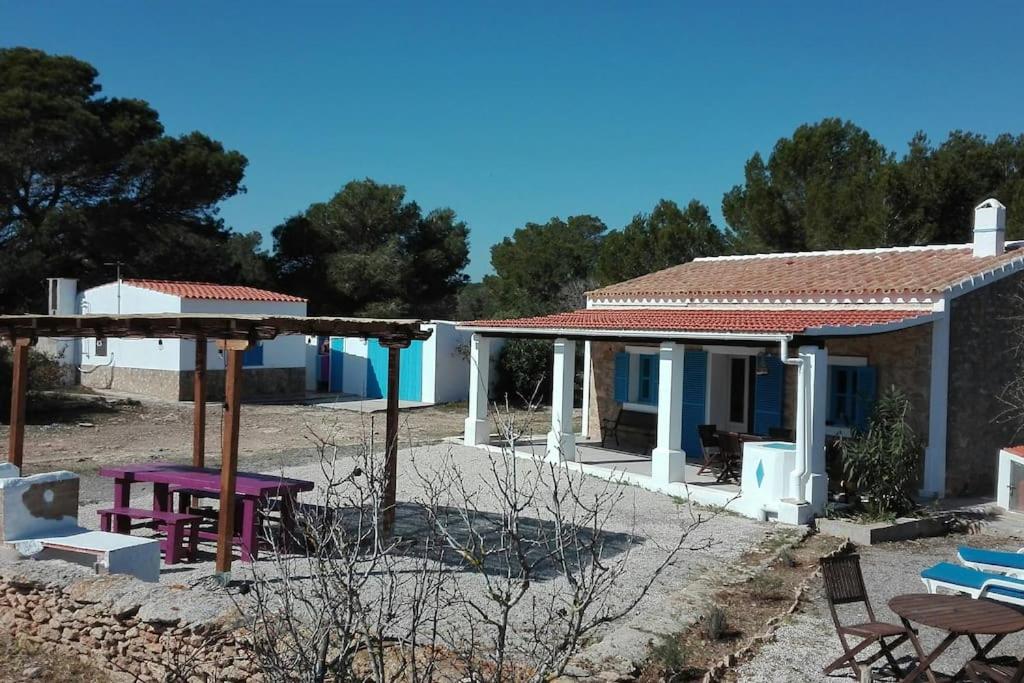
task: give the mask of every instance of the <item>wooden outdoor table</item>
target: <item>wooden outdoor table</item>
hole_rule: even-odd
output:
[[[114,478],[114,507],[130,507],[131,487],[133,483],[152,483],[154,488],[153,501],[154,510],[171,511],[170,487],[193,489],[219,495],[220,487],[220,473],[218,469],[163,463],[147,463],[106,467],[100,470],[100,475]],[[281,524],[286,527],[290,524],[295,497],[300,492],[313,490],[314,482],[256,473],[238,472],[235,489],[242,505],[242,517],[241,536],[233,537],[232,543],[240,546],[242,560],[248,562],[255,560],[258,553],[258,521],[257,506],[262,502],[274,498],[281,498]],[[216,535],[204,531],[200,537],[216,539]],[[118,523],[117,532],[127,533],[128,529]]]
[[[911,626],[911,621],[948,632],[947,636],[902,681],[907,683],[915,680],[924,672],[932,683],[936,681],[930,665],[958,638],[967,636],[976,652],[976,657],[982,659],[1007,635],[1024,630],[1024,614],[1010,606],[985,599],[974,599],[961,595],[945,595],[924,593],[902,595],[892,598],[888,604],[891,610],[899,616],[908,630],[913,641],[918,639]],[[978,636],[992,636],[984,646],[979,642]],[[964,671],[962,667],[952,678],[958,679]]]

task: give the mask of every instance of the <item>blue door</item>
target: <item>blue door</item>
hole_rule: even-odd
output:
[[[400,376],[399,395],[400,400],[422,401],[423,350],[423,341],[417,339],[407,348],[401,350],[400,355],[399,378]]]
[[[330,342],[329,367],[329,379],[328,388],[330,392],[338,393],[342,393],[343,379],[344,353],[344,338],[338,337],[331,337]]]
[[[412,341],[410,347],[400,350],[399,369],[399,398],[403,400],[420,401],[422,396],[423,341]],[[387,390],[388,364],[388,350],[372,339],[369,344],[366,390],[366,399],[386,398]]]
[[[701,457],[700,441],[697,426],[705,422],[706,405],[707,351],[691,351],[687,350],[684,355],[682,438],[682,447],[688,458],[697,458]]]

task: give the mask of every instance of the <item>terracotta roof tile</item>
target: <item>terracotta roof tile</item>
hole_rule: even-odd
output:
[[[246,286],[224,285],[212,283],[141,279],[125,279],[124,284],[130,285],[188,299],[226,300],[241,301],[280,302],[306,302],[304,298]]]
[[[963,281],[999,268],[1013,262],[1024,263],[1024,250],[1011,243],[1006,253],[988,257],[974,257],[971,246],[931,247],[858,250],[700,259],[596,290],[590,293],[592,299],[652,298],[719,299],[813,298],[819,296],[831,298],[864,298],[907,295],[926,296],[938,294]]]
[[[735,309],[594,309],[517,319],[484,320],[464,323],[465,328],[486,327],[499,328],[620,330],[645,331],[801,334],[818,328],[883,325],[912,319],[931,314],[925,310],[870,309],[855,310],[845,309],[785,310]]]

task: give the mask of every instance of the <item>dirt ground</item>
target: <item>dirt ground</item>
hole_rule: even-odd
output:
[[[111,499],[111,483],[96,476],[100,468],[109,464],[150,461],[191,463],[193,404],[114,394],[75,393],[30,395],[25,441],[24,472],[28,474],[64,469],[81,474],[81,504]],[[252,404],[243,405],[238,464],[241,470],[264,471],[311,462],[316,456],[317,439],[329,436],[336,444],[356,446],[367,441],[372,433],[375,443],[383,442],[384,412],[370,414],[313,404]],[[401,410],[400,435],[401,447],[429,444],[461,434],[468,408],[464,403]],[[212,402],[207,405],[206,462],[213,467],[219,463],[222,431],[222,404]],[[542,434],[551,420],[548,408],[530,412],[528,419]],[[7,444],[8,425],[0,425],[0,443]]]

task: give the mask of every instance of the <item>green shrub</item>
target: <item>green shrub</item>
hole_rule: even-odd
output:
[[[758,600],[767,601],[773,601],[783,599],[785,595],[783,588],[783,582],[781,578],[766,571],[752,577],[748,582],[748,586],[751,596]]]
[[[63,370],[57,360],[46,354],[33,349],[28,352],[28,385],[30,390],[39,391],[56,389],[62,385]],[[12,372],[12,361],[11,348],[7,346],[0,346],[0,421],[6,424],[9,420]]]
[[[551,342],[542,340],[524,339],[510,339],[505,343],[500,352],[497,364],[498,375],[496,385],[498,396],[507,396],[511,399],[532,402],[546,401],[550,398],[552,370],[553,364],[553,350]]]
[[[673,680],[687,670],[687,662],[689,658],[689,652],[678,635],[674,634],[661,634],[651,651],[651,658],[662,670],[667,680]]]
[[[725,609],[717,605],[712,605],[708,609],[704,616],[703,625],[704,635],[708,641],[717,641],[726,633],[727,627],[727,617]]]
[[[843,464],[845,473],[860,494],[866,497],[866,505],[871,514],[878,517],[890,517],[902,514],[916,507],[913,496],[923,451],[921,441],[907,422],[910,409],[910,399],[893,385],[876,401],[867,432],[858,432],[843,442]]]

